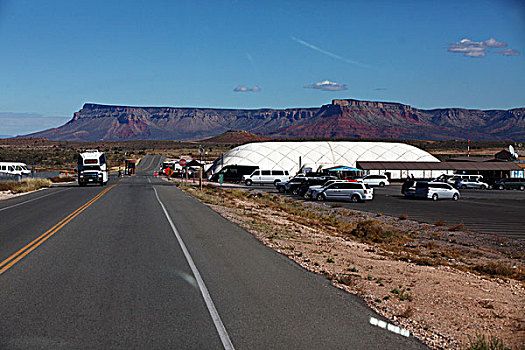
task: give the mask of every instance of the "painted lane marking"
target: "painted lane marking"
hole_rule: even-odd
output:
[[[55,194],[72,189],[70,188],[66,188],[68,189],[64,189],[57,191],[38,197],[10,206],[6,207],[0,209],[0,212],[5,210],[19,206],[36,200],[49,196]]]
[[[0,263],[0,275],[2,274],[27,255],[37,248],[77,216],[100,198],[111,189],[116,186],[116,183],[103,191],[79,208],[41,235],[31,242]]]
[[[391,324],[381,320],[379,320],[373,317],[370,317],[370,321],[369,319],[370,324],[374,325],[392,332],[403,336],[408,337],[410,336],[410,332],[407,330]]]
[[[233,350],[235,349],[224,325],[216,308],[205,284],[188,250],[166,209],[159,197],[157,191],[153,185],[153,187],[156,197],[163,211],[180,246],[196,280],[211,317],[222,342],[224,349],[229,350]]]

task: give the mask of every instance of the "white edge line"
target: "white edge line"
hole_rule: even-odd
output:
[[[72,188],[69,188],[58,191],[57,191],[38,197],[22,202],[19,203],[11,206],[5,207],[0,209],[0,212],[5,210],[19,206],[36,200],[49,196],[55,194],[71,189]]]
[[[225,327],[221,319],[203,280],[188,250],[166,209],[159,197],[157,192],[154,186],[152,186],[158,201],[162,208],[164,213],[181,248],[196,280],[211,317],[213,321],[222,342],[224,349],[229,350],[233,350],[235,349],[232,343]]]
[[[379,320],[373,317],[370,317],[369,323],[380,328],[386,329],[391,332],[402,335],[402,336],[409,337],[411,333],[407,330],[397,326],[391,324],[381,320]]]

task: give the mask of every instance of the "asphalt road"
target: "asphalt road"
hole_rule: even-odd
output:
[[[0,313],[0,349],[216,349],[225,348],[248,349],[409,349],[424,348],[412,337],[407,338],[370,324],[369,317],[380,318],[359,299],[331,286],[325,278],[306,271],[289,259],[262,245],[250,234],[224,219],[174,186],[149,176],[162,160],[160,156],[144,158],[137,168],[137,175],[120,179],[112,176],[108,186],[59,187],[0,202],[0,287],[2,298]]]
[[[338,202],[345,208],[383,214],[398,217],[405,214],[410,219],[425,223],[433,224],[440,221],[449,226],[457,225],[463,223],[470,231],[492,234],[503,237],[525,240],[525,192],[514,190],[480,190],[472,189],[460,190],[461,199],[456,202],[449,200],[441,200],[436,202],[429,200],[405,198],[400,191],[401,185],[393,185],[382,188],[374,188],[374,200],[360,203]],[[268,192],[278,193],[272,184],[259,186],[240,186],[246,188],[262,190]],[[240,185],[225,185],[237,187]]]

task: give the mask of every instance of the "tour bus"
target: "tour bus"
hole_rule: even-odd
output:
[[[101,185],[105,185],[108,181],[108,168],[104,152],[100,152],[97,150],[88,150],[78,155],[78,182],[79,186],[84,186],[89,183],[97,183]]]
[[[17,162],[0,162],[0,172],[12,175],[28,176],[31,175],[31,170],[25,163]]]

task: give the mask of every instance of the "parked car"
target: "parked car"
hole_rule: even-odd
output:
[[[250,174],[254,172],[254,170],[258,169],[258,166],[231,165],[224,166],[219,172],[213,174],[209,177],[209,181],[218,182],[220,173],[221,175],[222,173],[224,182],[239,182],[243,181],[243,176]]]
[[[326,187],[336,182],[347,182],[347,180],[335,179],[330,179],[322,183],[314,185],[309,185],[305,192],[301,195],[306,199],[314,198],[312,195],[314,191],[324,187]]]
[[[413,180],[408,180],[403,183],[401,188],[401,192],[404,196],[409,197],[414,197],[415,195],[417,181]]]
[[[343,182],[336,182],[324,187],[317,189],[312,192],[312,197],[320,201],[329,199],[336,200],[348,200],[352,202],[364,201],[373,199],[373,191],[368,184],[357,182],[357,183],[345,181]]]
[[[17,162],[0,162],[0,172],[12,175],[16,175],[27,176],[31,174],[31,170],[25,163]]]
[[[479,181],[483,181],[483,176],[481,175],[472,175],[456,174],[451,178],[447,180],[447,183],[454,185],[461,181],[472,181],[470,182]]]
[[[309,198],[310,197],[306,196],[307,193],[311,187],[315,187],[322,186],[328,182],[329,181],[335,180],[338,178],[331,176],[322,176],[324,177],[314,178],[308,178],[308,181],[299,186],[295,194],[305,198]]]
[[[243,175],[242,180],[247,186],[251,186],[253,184],[276,184],[280,182],[288,181],[290,177],[288,170],[262,170],[258,169],[254,171],[249,175]]]
[[[355,180],[361,181],[366,184],[370,186],[376,186],[383,187],[389,185],[390,185],[390,181],[386,175],[368,175],[362,178],[358,178]]]
[[[296,176],[291,179],[287,181],[275,183],[275,186],[280,193],[293,193],[297,188],[303,184],[308,182],[308,178],[301,176]]]
[[[436,182],[432,182],[418,181],[415,186],[414,197],[421,198],[427,198],[436,201],[440,199],[451,199],[455,201],[459,200],[460,194],[458,190],[451,185],[446,183]]]
[[[448,183],[452,185],[454,185],[458,182],[464,180],[477,181],[475,180],[483,181],[483,176],[481,175],[476,175],[456,174],[452,175],[446,174],[442,174],[437,178],[431,181],[434,182],[441,182]]]
[[[456,182],[455,186],[456,188],[465,189],[469,188],[484,189],[488,189],[489,185],[478,178],[471,179],[470,177]]]
[[[523,191],[525,190],[525,178],[505,178],[497,181],[493,184],[492,188],[501,190],[506,189],[517,189]]]

